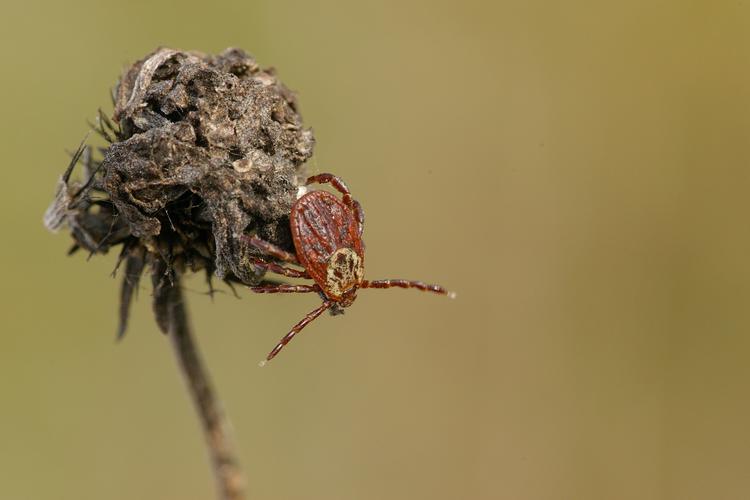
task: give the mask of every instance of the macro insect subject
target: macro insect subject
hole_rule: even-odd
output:
[[[249,287],[255,293],[318,293],[323,301],[322,305],[309,313],[286,334],[260,364],[262,366],[273,358],[304,328],[329,308],[332,315],[342,314],[344,309],[352,305],[360,288],[413,288],[455,298],[455,294],[438,285],[400,279],[364,280],[364,245],[362,239],[364,224],[364,214],[361,206],[352,196],[344,181],[331,174],[323,173],[308,178],[306,184],[318,183],[329,184],[343,196],[341,200],[329,192],[317,190],[308,192],[299,198],[292,207],[290,217],[291,232],[296,255],[254,236],[248,236],[244,238],[247,243],[269,256],[286,263],[301,266],[302,270],[286,267],[261,258],[252,258],[253,265],[287,277],[312,279],[314,284],[307,285],[277,284]]]

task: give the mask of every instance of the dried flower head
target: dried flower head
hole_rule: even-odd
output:
[[[82,249],[92,253],[106,253],[110,248],[121,245],[119,264],[124,263],[118,336],[125,333],[130,303],[144,269],[150,266],[154,289],[154,310],[161,329],[167,331],[165,295],[175,278],[187,271],[205,271],[209,281],[214,274],[227,282],[258,283],[263,275],[248,259],[258,252],[242,243],[241,235],[254,234],[291,251],[292,247],[288,216],[302,181],[302,167],[312,154],[314,140],[311,130],[303,128],[294,96],[277,78],[273,70],[261,70],[253,58],[239,49],[229,49],[216,56],[161,48],[127,69],[113,92],[114,112],[111,120],[100,112],[96,130],[110,143],[96,160],[90,147],[81,144],[59,183],[55,199],[45,214],[44,223],[51,231],[67,225],[75,242],[71,252]],[[83,181],[73,181],[71,173],[79,162],[83,164]]]

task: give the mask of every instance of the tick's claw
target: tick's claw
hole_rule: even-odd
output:
[[[448,298],[453,299],[455,299],[457,297],[457,293],[452,291],[451,291],[447,293]]]
[[[264,359],[258,363],[258,366],[262,368],[266,365],[268,360]]]

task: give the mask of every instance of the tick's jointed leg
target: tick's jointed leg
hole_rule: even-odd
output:
[[[364,214],[360,204],[352,198],[350,190],[342,179],[330,173],[322,173],[317,175],[312,176],[307,179],[306,184],[317,183],[323,184],[327,183],[331,184],[334,188],[342,194],[344,204],[352,209],[359,224],[360,232],[360,236],[363,230],[364,218]]]
[[[394,287],[405,288],[414,288],[423,291],[427,291],[443,295],[447,295],[451,298],[455,298],[455,293],[450,291],[439,285],[429,284],[418,281],[411,281],[399,279],[386,279],[384,280],[364,280],[360,286],[362,288],[390,288]]]
[[[251,258],[251,261],[257,266],[268,270],[274,273],[282,275],[289,277],[300,278],[309,278],[309,276],[305,270],[300,270],[284,267],[280,265],[274,263],[268,262],[262,259],[258,258]]]
[[[270,285],[250,286],[250,290],[256,293],[305,293],[318,292],[322,289],[316,284],[310,285],[273,284],[275,285]]]
[[[332,302],[324,302],[321,306],[309,313],[290,330],[279,342],[268,355],[265,360],[260,363],[260,367],[275,357],[285,345],[289,343],[294,337],[298,333],[306,326],[332,305]]]
[[[364,223],[365,219],[364,216],[364,212],[360,204],[357,200],[352,200],[352,208],[354,212],[357,219],[359,230],[359,235],[361,238],[364,230]]]
[[[242,239],[252,246],[264,252],[265,253],[282,261],[294,264],[298,264],[298,261],[295,255],[282,249],[275,245],[254,236],[243,236]]]

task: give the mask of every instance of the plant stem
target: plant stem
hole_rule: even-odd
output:
[[[179,277],[175,277],[174,283],[165,290],[169,323],[169,333],[177,360],[200,418],[212,461],[220,498],[224,500],[245,500],[245,479],[238,462],[231,437],[231,424],[223,411],[222,406],[212,387],[208,374],[203,364],[192,334]]]

